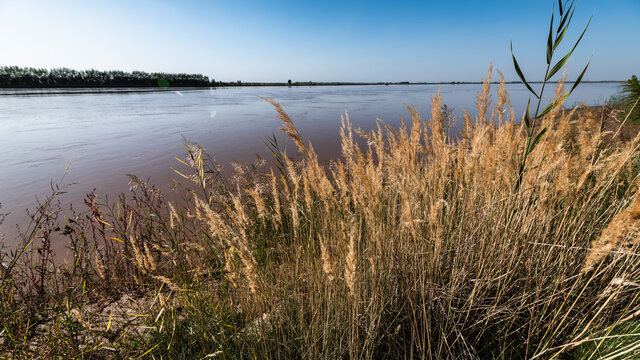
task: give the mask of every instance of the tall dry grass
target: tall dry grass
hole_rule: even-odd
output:
[[[303,158],[298,168],[292,165],[280,175],[284,193],[276,199],[267,195],[262,202],[281,205],[280,214],[273,207],[261,221],[251,224],[255,240],[268,235],[282,261],[259,264],[261,288],[253,306],[268,304],[275,332],[263,336],[271,355],[286,353],[304,358],[373,357],[466,358],[547,358],[569,353],[579,345],[606,334],[612,325],[636,311],[639,298],[635,289],[620,284],[638,279],[638,257],[635,246],[637,179],[632,167],[637,160],[639,137],[626,144],[605,147],[601,120],[587,113],[578,120],[571,121],[574,110],[554,109],[540,121],[549,131],[536,152],[531,153],[521,189],[516,187],[520,153],[526,133],[513,114],[503,84],[493,108],[489,103],[490,72],[476,105],[479,115],[474,119],[465,115],[464,131],[458,139],[448,139],[439,95],[434,96],[431,117],[427,122],[410,106],[411,122],[394,129],[381,122],[376,130],[366,133],[352,129],[347,116],[342,120],[342,157],[327,170],[320,165],[311,144],[304,144],[290,118],[277,106],[286,133],[292,137]],[[565,88],[559,84],[555,97],[562,100]],[[245,211],[252,212],[255,205],[249,202]],[[355,140],[357,132],[365,143]]]
[[[528,158],[521,185],[518,180],[527,132],[512,111],[502,76],[497,101],[490,103],[491,70],[477,99],[478,116],[465,115],[460,135],[452,138],[439,93],[433,96],[431,115],[426,120],[410,105],[411,122],[394,128],[380,121],[374,131],[355,130],[345,114],[340,132],[342,157],[328,165],[321,164],[311,143],[306,142],[284,110],[272,99],[283,125],[283,131],[292,138],[299,154],[276,152],[279,170],[265,171],[262,161],[252,165],[237,165],[233,181],[221,179],[203,149],[190,145],[181,172],[185,196],[174,203],[136,179],[137,195],[106,206],[91,201],[86,223],[71,228],[71,234],[98,241],[85,245],[77,261],[83,277],[58,277],[59,284],[75,284],[71,293],[53,293],[39,304],[67,303],[67,333],[31,329],[12,317],[12,337],[19,333],[53,352],[100,357],[136,356],[160,358],[398,358],[449,359],[571,358],[587,345],[596,347],[618,337],[615,329],[633,324],[640,308],[640,257],[637,250],[638,149],[640,137],[621,144],[603,131],[602,119],[589,112],[555,108],[538,121],[548,132]],[[123,322],[116,332],[110,320],[96,320],[98,311],[76,311],[109,294],[116,298],[125,293],[138,300],[137,322]],[[29,355],[29,347],[4,338],[3,352]],[[611,355],[616,358],[637,354],[637,333],[627,330],[632,345]],[[15,308],[17,299],[3,287],[3,315]],[[50,340],[56,336],[81,336],[74,348]],[[562,100],[565,88],[559,83],[555,97]]]

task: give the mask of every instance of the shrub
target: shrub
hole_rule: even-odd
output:
[[[633,122],[640,122],[640,107],[637,103],[640,98],[640,83],[634,74],[629,80],[625,81],[622,85],[622,101],[624,105],[626,110],[629,114],[629,120]]]

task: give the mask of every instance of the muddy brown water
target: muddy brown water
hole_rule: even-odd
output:
[[[184,156],[183,141],[187,140],[199,143],[223,165],[232,160],[250,162],[258,154],[264,157],[270,156],[265,144],[265,138],[278,133],[279,121],[273,107],[258,97],[275,98],[291,117],[305,139],[311,140],[322,161],[338,156],[340,117],[347,111],[354,126],[371,129],[379,118],[394,126],[400,125],[400,115],[410,118],[404,104],[415,105],[426,118],[430,112],[431,96],[440,89],[444,102],[460,118],[462,108],[474,115],[476,97],[481,85],[404,85],[398,86],[244,87],[140,92],[70,92],[66,90],[0,90],[0,213],[10,213],[0,228],[0,234],[4,234],[3,246],[16,245],[16,224],[24,225],[27,218],[25,209],[35,207],[36,200],[50,194],[50,183],[58,183],[70,161],[70,167],[63,183],[73,183],[59,199],[64,203],[81,204],[85,194],[97,187],[99,194],[117,194],[128,189],[128,173],[149,180],[162,189],[167,189],[172,178],[177,177],[170,168],[180,166],[173,156]],[[619,90],[616,83],[581,84],[568,100],[569,105],[580,102],[590,105],[602,104]],[[522,85],[507,85],[516,114],[521,114],[529,96]],[[497,98],[495,84],[492,97]]]

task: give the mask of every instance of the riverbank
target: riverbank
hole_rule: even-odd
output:
[[[607,133],[609,138],[622,143],[626,143],[633,140],[640,132],[640,123],[635,123],[626,118],[628,113],[625,109],[624,105],[618,104],[611,104],[613,105],[591,106],[577,110],[575,116],[576,120],[585,116],[591,116],[601,121],[603,125],[603,131]]]

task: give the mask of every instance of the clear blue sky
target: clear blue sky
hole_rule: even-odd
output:
[[[57,67],[200,73],[225,81],[398,81],[477,81],[484,75],[491,61],[510,80],[516,79],[509,52],[509,41],[513,40],[515,51],[527,77],[533,80],[541,78],[544,72],[546,40],[553,0],[521,1],[517,0],[483,1],[323,1],[175,0],[80,1],[76,0],[0,0],[0,64],[51,68]],[[622,80],[640,72],[640,0],[580,0],[563,49],[576,39],[589,17],[594,14],[592,25],[568,64],[569,78],[574,78],[593,54],[593,61],[585,80]]]

